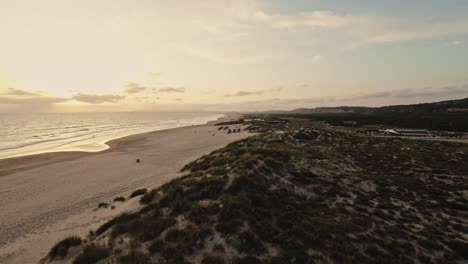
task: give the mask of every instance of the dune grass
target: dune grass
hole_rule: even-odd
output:
[[[56,244],[50,251],[48,255],[49,259],[62,259],[67,256],[68,252],[68,251],[71,247],[75,247],[81,245],[82,241],[80,237],[73,236],[65,239]]]
[[[110,255],[110,251],[108,248],[96,245],[97,244],[90,244],[85,247],[84,248],[81,254],[74,260],[73,264],[92,264],[96,263],[101,260],[106,258]]]
[[[468,146],[461,144],[367,138],[344,132],[314,127],[310,122],[294,120],[277,126],[255,124],[255,129],[264,133],[229,145],[186,165],[183,170],[185,175],[151,191],[139,191],[142,210],[114,218],[96,230],[95,237],[107,236],[110,249],[123,248],[132,249],[121,254],[112,253],[123,261],[133,256],[137,259],[149,257],[162,263],[190,263],[195,255],[203,263],[260,263],[264,264],[329,262],[342,263],[371,263],[456,262],[466,258],[467,240],[461,235],[466,231],[467,201],[462,194],[468,187],[466,164],[468,157]],[[118,241],[132,241],[122,245]],[[279,128],[285,133],[274,133]]]
[[[134,193],[133,191],[129,197],[129,199],[131,199],[138,196],[143,195],[147,192],[147,189],[137,189],[139,190],[135,190]]]

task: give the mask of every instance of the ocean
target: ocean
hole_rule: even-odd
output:
[[[95,152],[104,150],[109,147],[104,143],[114,139],[140,133],[201,124],[220,118],[224,114],[206,113],[138,113],[56,113],[34,114],[0,114],[0,159],[43,153],[50,152],[76,151]]]

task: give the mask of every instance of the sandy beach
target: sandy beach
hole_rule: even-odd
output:
[[[110,149],[96,153],[82,153],[78,152],[62,153],[54,153],[0,160],[0,263],[37,263],[44,257],[55,243],[70,235],[85,235],[112,217],[126,211],[137,209],[139,197],[122,202],[113,202],[114,198],[120,196],[128,197],[131,192],[139,188],[154,188],[178,176],[181,168],[187,163],[226,145],[231,142],[247,137],[247,132],[228,134],[224,131],[218,131],[212,122],[205,125],[179,128],[135,135],[109,142]],[[97,207],[101,201],[114,205],[115,209]],[[136,159],[141,159],[141,163],[136,163]]]

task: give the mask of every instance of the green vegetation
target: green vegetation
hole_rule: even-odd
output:
[[[98,204],[98,208],[108,208],[109,204],[107,203],[102,202]]]
[[[135,191],[130,195],[129,199],[142,195],[144,195],[147,191],[147,189],[139,189]]]
[[[112,201],[117,202],[124,202],[126,199],[124,197],[120,196],[121,197],[117,197]]]
[[[110,254],[110,250],[107,248],[98,246],[94,244],[89,244],[91,245],[88,245],[84,248],[82,253],[75,259],[73,263],[76,264],[93,264],[103,259],[107,258]]]
[[[68,250],[72,247],[79,246],[82,242],[81,238],[73,236],[65,239],[56,244],[50,251],[48,255],[50,259],[62,258],[63,259],[68,254]]]
[[[283,113],[277,116],[300,118],[316,121],[323,121],[333,125],[341,126],[350,121],[356,122],[358,126],[371,125],[384,125],[397,127],[446,131],[468,132],[468,112],[465,110],[468,109],[468,98],[464,99],[440,102],[408,105],[398,105],[375,108],[363,107],[342,107],[310,109],[300,109],[293,111]]]
[[[341,126],[346,121],[356,121],[358,126],[373,125],[384,125],[396,127],[401,127],[415,129],[422,129],[446,131],[468,132],[468,113],[464,112],[456,113],[418,113],[420,112],[412,113],[398,112],[396,113],[388,112],[381,113],[378,112],[374,113],[339,113],[317,114],[282,114],[281,117],[287,117],[304,118],[315,121],[323,121],[333,125]]]
[[[138,263],[259,263],[265,264],[294,263],[411,263],[426,262],[441,263],[460,262],[466,259],[468,204],[466,193],[468,186],[467,176],[468,144],[364,137],[356,134],[317,127],[311,120],[290,119],[286,123],[274,118],[272,122],[251,122],[250,129],[261,134],[236,142],[186,165],[183,170],[184,175],[152,191],[140,193],[143,206],[139,211],[117,217],[98,228],[90,238],[91,242],[106,240],[110,259],[126,263],[133,258]],[[87,250],[88,244],[83,246],[83,255]]]

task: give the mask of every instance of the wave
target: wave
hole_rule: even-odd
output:
[[[10,133],[0,128],[0,136],[3,142],[0,142],[0,159],[49,152],[72,151],[80,151],[93,152],[107,149],[109,147],[105,143],[111,140],[135,134],[166,129],[194,125],[203,124],[209,121],[214,120],[222,116],[221,114],[205,114],[188,118],[172,119],[161,119],[136,116],[135,120],[124,119],[111,123],[105,119],[101,124],[99,118],[87,125],[70,125],[70,123],[77,122],[81,120],[68,120],[56,122],[56,120],[52,120],[47,129],[44,123],[39,128],[29,127],[24,127],[24,129],[17,129],[22,133]],[[18,124],[14,124],[9,127],[13,126],[20,127]],[[65,122],[68,124],[63,125],[59,122]]]

